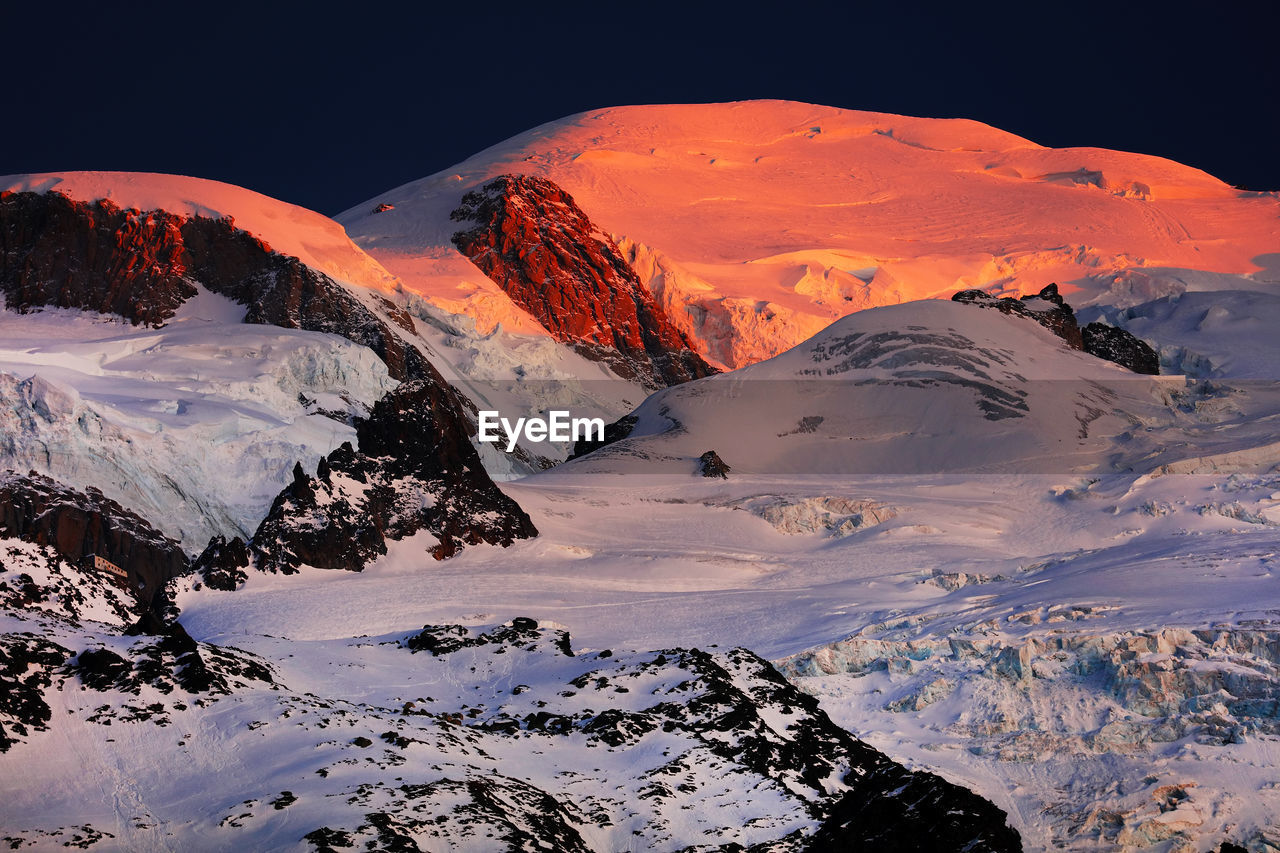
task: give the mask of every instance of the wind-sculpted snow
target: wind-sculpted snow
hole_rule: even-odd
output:
[[[976,404],[987,420],[1023,417],[1027,412],[1026,391],[990,381],[996,369],[1014,367],[1013,352],[978,348],[975,342],[957,333],[945,334],[923,331],[894,331],[867,335],[857,331],[844,336],[827,335],[811,349],[811,359],[821,367],[801,371],[801,375],[837,376],[863,370],[891,371],[891,378],[855,380],[854,384],[925,388],[949,384],[977,392]]]
[[[842,319],[806,343],[768,361],[741,370],[656,393],[632,414],[629,429],[619,423],[606,431],[612,441],[590,455],[571,462],[566,470],[640,474],[685,469],[709,446],[736,472],[761,474],[817,474],[844,472],[919,474],[957,470],[1066,471],[1150,463],[1150,457],[1170,452],[1175,442],[1156,440],[1158,430],[1173,436],[1190,427],[1171,397],[1181,393],[1182,378],[1161,384],[1065,346],[1053,332],[1023,318],[951,302],[926,301],[865,311]],[[1263,431],[1243,424],[1232,438],[1252,447],[1262,440]],[[1277,400],[1265,392],[1249,404],[1269,412]]]
[[[635,847],[675,851],[694,845],[768,845],[776,851],[871,846],[892,839],[902,850],[1021,850],[1002,813],[987,802],[930,774],[910,772],[830,723],[811,698],[791,687],[769,664],[744,649],[573,652],[566,632],[517,619],[484,630],[438,625],[405,634],[326,643],[329,665],[279,658],[269,668],[259,655],[190,640],[179,628],[166,637],[129,639],[75,630],[54,620],[27,624],[36,632],[5,635],[5,661],[38,662],[47,676],[29,681],[0,711],[27,720],[0,765],[15,766],[37,749],[56,757],[62,744],[73,745],[82,761],[81,778],[36,800],[17,793],[6,808],[6,835],[12,842],[64,842],[87,826],[129,848],[145,843],[161,828],[171,844],[266,849],[494,849],[614,850]],[[128,821],[117,820],[95,785],[108,781],[129,804]],[[166,819],[195,785],[204,806],[175,823]],[[288,643],[259,637],[253,647],[275,657]],[[218,722],[219,746],[192,735]],[[148,742],[147,755],[111,745]],[[51,770],[33,765],[32,788]]]

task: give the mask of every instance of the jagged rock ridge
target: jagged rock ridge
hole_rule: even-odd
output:
[[[425,380],[403,384],[376,403],[369,418],[357,422],[358,452],[347,443],[322,460],[314,477],[295,467],[294,481],[278,497],[247,547],[238,541],[213,540],[195,564],[208,583],[216,588],[235,588],[251,558],[259,570],[292,573],[301,565],[358,570],[387,550],[386,543],[428,529],[439,541],[429,552],[437,559],[447,558],[467,544],[488,543],[506,545],[538,534],[528,515],[492,483],[464,432],[450,426],[457,403],[449,389]]]
[[[1059,293],[1057,284],[1049,284],[1037,294],[1019,298],[1007,297],[997,298],[981,290],[971,289],[958,292],[951,297],[953,301],[994,309],[1006,314],[1031,319],[1048,329],[1066,342],[1069,347],[1121,365],[1139,374],[1159,375],[1159,360],[1155,351],[1146,343],[1125,330],[1099,323],[1090,323],[1082,329],[1079,325],[1074,312]]]
[[[1159,356],[1151,346],[1124,329],[1092,321],[1081,330],[1084,351],[1099,357],[1127,367],[1137,373],[1159,376],[1160,370]]]
[[[453,244],[558,339],[587,357],[606,363],[617,375],[657,388],[703,377],[716,372],[696,353],[688,337],[676,329],[630,267],[611,238],[596,227],[563,189],[545,178],[505,174],[485,184],[481,190],[467,193],[450,218],[469,227],[453,234]]]

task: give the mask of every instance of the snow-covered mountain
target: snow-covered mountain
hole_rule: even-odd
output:
[[[1186,383],[1179,377],[1144,377],[1099,358],[1069,349],[1064,342],[1034,321],[955,302],[933,300],[861,311],[843,319],[791,351],[756,365],[654,394],[633,415],[635,422],[626,437],[565,466],[564,470],[640,474],[694,471],[694,460],[711,448],[735,471],[745,474],[935,474],[965,472],[1090,472],[1105,466],[1136,466],[1156,452],[1160,439],[1147,438],[1172,399]],[[1126,457],[1115,458],[1122,444]]]
[[[483,328],[539,328],[486,278],[450,249],[457,224],[448,218],[465,194],[504,174],[536,175],[564,189],[594,223],[613,237],[673,322],[713,361],[735,368],[784,352],[850,312],[973,288],[1026,294],[1057,281],[1072,303],[1129,306],[1190,289],[1268,289],[1279,280],[1280,202],[1274,193],[1241,192],[1196,169],[1153,156],[1091,148],[1053,149],[973,121],[927,119],[777,101],[753,101],[724,104],[631,106],[591,111],[539,126],[432,176],[380,194],[336,217],[359,245],[429,301],[476,318]]]
[[[1280,396],[1271,319],[1280,317],[1280,201],[1155,157],[1092,149],[1049,149],[974,122],[908,118],[781,102],[605,109],[550,123],[331,219],[231,186],[173,176],[77,173],[0,178],[0,472],[0,582],[0,836],[19,848],[170,849],[813,849],[1210,851],[1280,849],[1274,774],[1280,680],[1274,558],[1280,547]],[[608,441],[544,472],[571,449],[527,441],[512,455],[475,437],[479,409],[517,417],[553,408],[608,416]]]
[[[0,268],[5,348],[0,360],[4,431],[0,465],[49,475],[75,488],[95,488],[150,520],[194,555],[213,537],[249,539],[299,465],[313,468],[348,444],[375,422],[378,403],[410,386],[419,390],[404,403],[424,407],[403,450],[434,461],[415,469],[415,502],[431,505],[428,522],[417,507],[387,511],[402,521],[371,513],[379,544],[388,527],[401,537],[428,528],[440,538],[441,556],[457,551],[456,531],[468,542],[510,542],[510,534],[531,535],[526,517],[494,488],[473,446],[470,408],[434,367],[411,315],[389,299],[396,282],[326,218],[249,192],[193,179],[94,173],[13,177],[0,200],[0,225],[6,237]],[[307,510],[306,525],[337,534],[336,517],[323,525]],[[241,209],[246,230],[235,223]]]

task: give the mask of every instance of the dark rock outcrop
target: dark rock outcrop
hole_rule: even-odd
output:
[[[184,275],[182,219],[164,212],[125,211],[109,201],[85,204],[55,193],[9,192],[0,195],[0,286],[10,310],[24,311],[46,305],[116,314],[136,324],[159,325],[172,316],[179,306],[198,291]]]
[[[670,322],[612,240],[593,224],[565,191],[547,179],[530,176],[503,175],[486,184],[481,190],[467,193],[450,218],[469,227],[452,235],[454,245],[557,338],[588,358],[605,363],[618,375],[657,389],[716,373],[694,350],[691,341]]]
[[[139,695],[145,685],[167,695],[179,690],[192,694],[228,695],[235,689],[255,683],[275,684],[271,669],[256,657],[234,648],[197,643],[180,624],[174,623],[154,632],[127,632],[132,634],[151,633],[155,639],[133,645],[128,651],[128,658],[104,648],[84,650],[66,666],[67,674],[76,676],[85,687],[98,691],[113,690]]]
[[[128,579],[120,579],[141,604],[148,607],[169,580],[185,572],[189,562],[178,542],[163,535],[137,514],[125,509],[93,488],[80,492],[34,472],[24,475],[0,472],[0,532],[28,541],[49,546],[71,563],[83,566],[85,571],[97,571],[90,565],[94,556],[100,556],[126,571]]]
[[[236,228],[230,218],[185,217],[161,210],[143,211],[122,209],[108,200],[89,202],[73,200],[57,193],[7,192],[0,195],[0,289],[10,310],[27,311],[47,305],[116,314],[136,324],[159,326],[171,318],[183,302],[196,294],[196,282],[249,308],[244,322],[337,334],[372,349],[384,360],[392,377],[401,380],[435,377],[434,370],[415,347],[400,339],[386,320],[413,331],[412,318],[384,299],[379,305],[384,320],[339,284],[293,257],[276,253],[260,239]]]
[[[1036,295],[997,298],[981,290],[971,289],[958,292],[951,297],[953,301],[994,309],[1006,314],[1023,317],[1034,320],[1064,340],[1069,347],[1118,364],[1136,373],[1159,375],[1159,358],[1151,347],[1125,330],[1092,322],[1082,329],[1079,325],[1074,312],[1059,293],[1057,283],[1050,283]]]
[[[1160,374],[1159,356],[1152,347],[1126,330],[1094,322],[1085,326],[1082,331],[1084,350],[1093,355],[1121,365],[1136,373],[1151,375]]]
[[[1020,852],[1023,848],[1018,834],[991,803],[972,792],[927,772],[910,773],[897,767],[860,777],[852,773],[844,780],[852,788],[834,806],[829,817],[809,841],[809,850],[893,850],[905,853],[949,853],[953,851],[971,850]]]
[[[192,571],[199,576],[204,584],[213,589],[225,591],[233,591],[248,578],[245,570],[250,566],[249,550],[245,542],[238,537],[234,537],[229,541],[220,536],[215,536],[209,542],[205,549],[192,563]],[[300,469],[295,469],[295,482]]]
[[[1062,339],[1073,349],[1084,350],[1081,332],[1073,311],[1060,295],[1056,284],[1049,284],[1036,295],[1024,297],[1020,299],[1009,297],[997,298],[983,291],[974,289],[961,291],[951,296],[953,301],[994,309],[1006,314],[1025,317],[1036,321]]]
[[[726,480],[731,469],[718,455],[714,450],[708,450],[699,456],[698,465],[698,470],[702,477],[707,478],[719,477]]]
[[[466,544],[490,543],[504,545],[538,534],[527,514],[496,487],[488,476],[457,415],[458,404],[449,387],[427,381],[405,383],[382,398],[357,425],[358,452],[347,443],[322,460],[314,477],[295,466],[293,483],[280,494],[249,544],[257,569],[292,573],[301,565],[358,570],[386,551],[386,543],[427,529],[439,540],[429,551],[437,560],[452,556]],[[208,560],[213,584],[235,585],[237,570],[244,565],[235,547],[220,544]],[[205,567],[204,556],[196,564]]]
[[[526,617],[516,617],[508,624],[476,635],[459,625],[432,626],[426,624],[421,631],[406,638],[402,644],[412,652],[425,651],[434,656],[446,655],[463,648],[491,646],[519,649],[533,649],[548,632],[554,637],[553,644],[564,656],[574,657],[568,632],[540,630],[537,621]]]
[[[43,695],[53,682],[53,675],[71,654],[69,650],[34,634],[25,633],[0,636],[0,753],[6,752],[14,743],[34,732],[47,730],[53,713]]]
[[[570,459],[586,455],[598,449],[628,437],[638,421],[637,415],[626,415],[611,423],[606,424],[603,439],[582,438],[575,442]]]

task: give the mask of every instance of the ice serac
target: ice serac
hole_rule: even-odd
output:
[[[673,385],[717,372],[694,350],[691,340],[676,328],[628,264],[613,240],[594,225],[564,189],[544,178],[520,175],[503,175],[466,194],[450,218],[468,227],[453,234],[453,244],[524,309],[532,314],[554,336],[590,359],[603,362],[621,377],[638,380],[653,388]]]
[[[237,228],[230,218],[187,216],[161,210],[124,209],[107,199],[88,201],[72,199],[58,193],[6,192],[0,195],[0,287],[9,310],[26,311],[47,306],[82,309],[119,315],[135,324],[159,326],[168,321],[185,301],[197,294],[195,282],[249,307],[244,322],[337,334],[373,350],[385,362],[392,377],[402,380],[434,376],[434,371],[420,352],[391,329],[392,322],[412,333],[413,320],[383,297],[373,296],[386,318],[380,317],[336,281],[292,256],[276,252],[261,238]]]
[[[485,472],[457,414],[459,404],[448,386],[426,380],[404,383],[375,404],[369,418],[357,422],[358,452],[347,443],[322,460],[314,477],[295,467],[294,480],[277,498],[249,545],[258,570],[292,573],[304,564],[320,568],[359,570],[386,551],[386,543],[426,531],[438,540],[428,550],[435,559],[449,558],[466,545],[485,543],[507,546],[519,539],[537,536],[537,530],[519,505],[500,491]],[[234,585],[236,569],[243,567],[243,556],[234,542],[214,542],[196,567],[225,585]]]
[[[106,498],[96,488],[81,492],[38,474],[20,475],[4,471],[0,476],[0,533],[40,545],[47,545],[72,564],[80,565],[98,555],[127,571],[127,587],[145,607],[168,581],[186,571],[188,560],[178,542],[162,535],[146,520]]]

